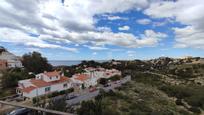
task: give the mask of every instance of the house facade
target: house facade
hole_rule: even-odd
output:
[[[55,92],[59,91],[66,90],[72,87],[72,80],[67,77],[64,76],[64,75],[57,71],[52,71],[54,72],[46,72],[38,74],[35,78],[31,79],[22,80],[18,82],[18,88],[16,90],[17,94],[18,94],[24,97],[31,98],[39,96],[44,95]]]
[[[73,75],[72,79],[74,83],[80,84],[80,88],[82,88],[82,84],[85,86],[83,87],[88,87],[97,85],[97,79],[93,78],[90,74],[86,73],[82,73],[84,74],[77,74]]]
[[[121,72],[115,69],[94,68],[93,68],[90,70],[85,68],[86,72],[78,74],[73,75],[72,78],[65,77],[64,75],[57,71],[50,72],[46,72],[42,73],[36,75],[35,78],[30,79],[22,80],[18,82],[18,87],[16,90],[17,94],[18,94],[24,97],[31,98],[38,96],[44,95],[55,92],[65,90],[72,88],[76,89],[80,89],[84,87],[84,88],[88,88],[92,86],[96,86],[98,84],[98,80],[101,78],[109,78],[116,75],[121,75]]]
[[[112,76],[119,75],[120,77],[121,73],[121,72],[115,69],[111,69],[97,68],[88,67],[88,68],[83,69],[87,72],[80,74],[76,74],[72,76],[72,78],[74,82],[75,83],[79,84],[83,84],[86,88],[88,87],[97,85],[99,79],[102,78],[107,78],[114,77]]]
[[[7,52],[1,52],[0,56],[0,60],[3,60],[7,62],[7,68],[16,68],[14,67],[22,68],[23,67],[21,62],[20,58],[11,53],[6,51]]]
[[[0,60],[0,70],[3,70],[7,68],[7,61],[5,60]]]

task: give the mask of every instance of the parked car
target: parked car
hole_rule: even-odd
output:
[[[79,96],[72,94],[74,95],[69,95],[65,98],[68,100],[74,99],[75,98]]]
[[[8,113],[7,115],[28,115],[29,113],[30,111],[31,113],[31,109],[23,108],[18,108]]]
[[[104,87],[108,87],[112,85],[108,83],[109,84],[105,84]]]

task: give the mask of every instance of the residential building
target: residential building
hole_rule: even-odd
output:
[[[22,80],[18,82],[18,87],[16,91],[17,93],[18,94],[24,97],[31,98],[38,96],[39,96],[52,93],[54,92],[63,91],[61,90],[66,90],[72,87],[72,80],[67,77],[64,76],[64,75],[57,71],[52,71],[54,72],[46,72],[38,74],[35,78],[30,79]]]
[[[0,70],[3,70],[7,68],[7,61],[5,60],[0,60]]]
[[[97,85],[99,79],[102,78],[109,78],[116,75],[121,75],[121,72],[115,69],[94,68],[93,68],[91,70],[87,69],[85,69],[86,71],[85,73],[77,74],[73,75],[72,78],[65,77],[64,75],[57,71],[40,73],[41,74],[36,75],[36,77],[31,79],[22,80],[18,82],[18,86],[17,91],[16,89],[17,94],[21,95],[24,97],[31,98],[51,93],[58,91],[66,90],[70,88],[77,88],[81,89],[82,87],[83,86],[87,88],[91,86],[93,86]]]
[[[19,68],[23,67],[20,59],[18,56],[16,56],[13,54],[9,52],[5,51],[6,52],[1,52],[0,55],[0,60],[5,60],[7,63],[7,68],[12,68],[19,67]]]
[[[88,87],[97,85],[97,79],[90,75],[91,74],[84,73],[82,74],[77,74],[73,75],[73,77],[72,78],[74,83],[81,84],[80,86],[79,84],[80,88],[82,88],[82,84],[85,86],[83,87]]]
[[[74,82],[74,83],[81,84],[80,86],[79,84],[80,88],[82,84],[86,87],[94,86],[97,85],[99,79],[102,78],[109,78],[116,75],[121,75],[121,72],[115,69],[111,69],[97,68],[88,67],[88,68],[83,69],[86,71],[86,72],[82,74],[76,74],[72,76],[72,78]]]

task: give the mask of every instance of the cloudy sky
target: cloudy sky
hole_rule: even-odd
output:
[[[163,1],[159,0],[1,0],[0,9],[0,45],[6,48],[17,55],[22,55],[28,52],[36,51],[40,52],[50,60],[74,60],[95,59],[99,60],[110,59],[145,59],[154,58],[162,56],[178,57],[190,55],[195,56],[204,56],[204,0],[167,0]]]

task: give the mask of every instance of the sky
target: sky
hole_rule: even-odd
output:
[[[1,0],[0,9],[0,45],[16,55],[21,56],[26,53],[35,51],[39,52],[50,60],[101,60],[118,59],[122,60],[143,59],[150,59],[166,56],[170,57],[197,56],[204,57],[204,1],[202,0]]]

